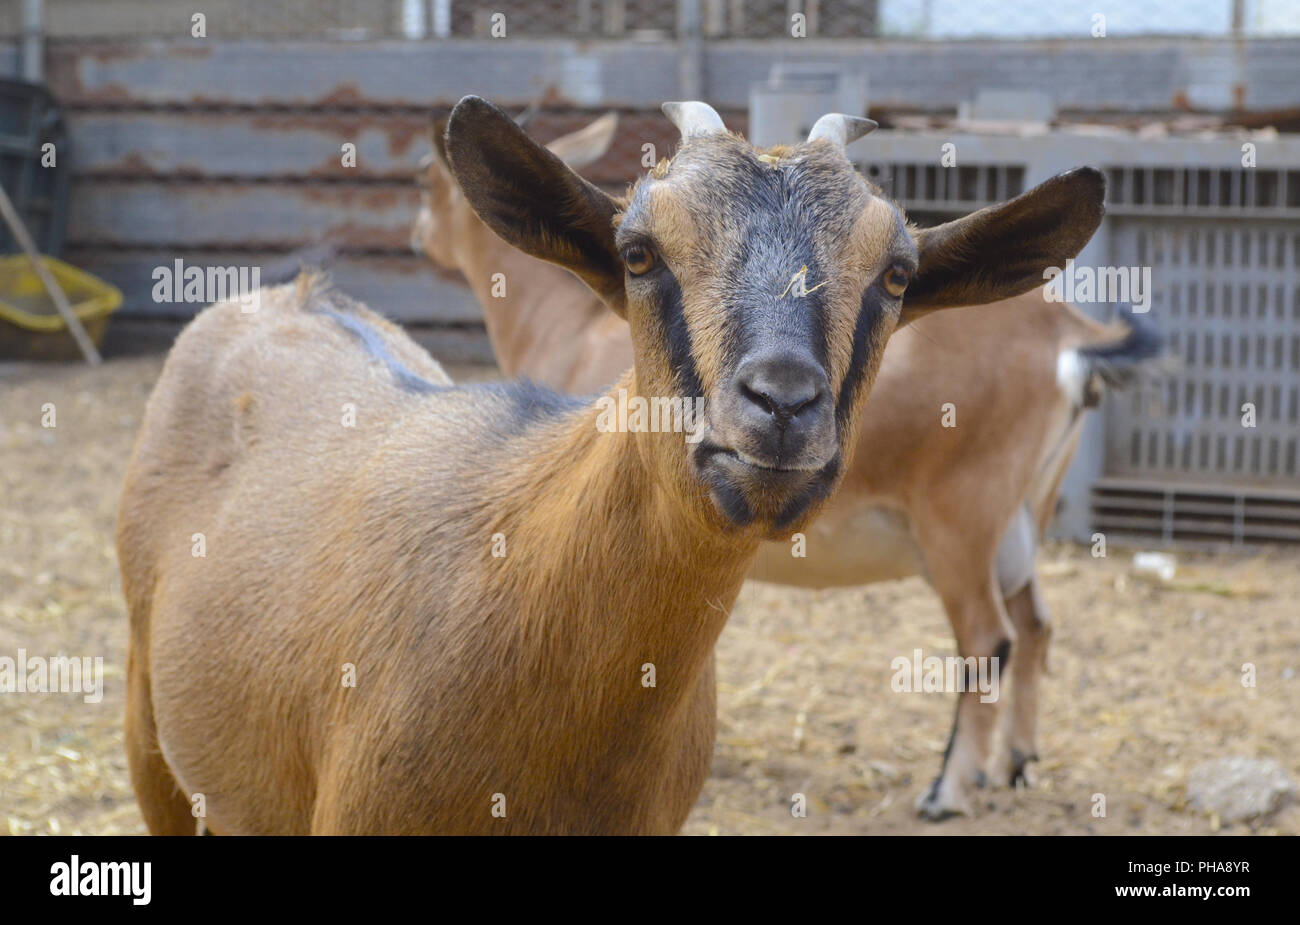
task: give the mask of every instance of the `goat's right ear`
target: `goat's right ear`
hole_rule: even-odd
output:
[[[528,136],[509,116],[478,96],[465,96],[455,107],[448,122],[446,150],[451,170],[474,211],[496,234],[525,253],[558,264],[576,274],[616,312],[624,313],[624,265],[614,242],[617,201],[573,172],[561,159]]]

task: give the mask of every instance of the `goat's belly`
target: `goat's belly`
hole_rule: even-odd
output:
[[[878,504],[845,501],[838,503],[833,499],[820,517],[807,529],[802,557],[795,554],[798,550],[796,540],[763,543],[749,578],[756,580],[808,588],[851,586],[904,578],[924,572],[921,552],[911,531],[909,518],[901,511]]]

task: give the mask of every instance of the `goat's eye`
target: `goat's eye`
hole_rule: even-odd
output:
[[[638,245],[627,246],[622,252],[622,256],[629,273],[634,276],[640,276],[654,268],[658,264],[658,259],[653,249],[645,245]]]
[[[894,266],[887,269],[882,278],[882,283],[887,292],[892,296],[897,298],[902,296],[910,281],[908,273],[901,267]]]

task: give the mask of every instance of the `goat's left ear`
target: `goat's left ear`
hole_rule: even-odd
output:
[[[525,253],[560,265],[576,274],[616,312],[625,312],[624,265],[614,242],[617,202],[566,166],[561,159],[528,136],[508,115],[481,98],[467,95],[452,110],[446,133],[446,151],[453,175],[476,213],[496,234]]]
[[[1104,212],[1105,177],[1099,170],[1083,167],[1060,174],[1005,203],[980,210],[960,219],[914,233],[919,254],[918,269],[903,298],[902,323],[933,310],[958,306],[985,304],[1018,295],[1045,284],[1044,269],[1062,266],[1083,248],[1099,225]]]

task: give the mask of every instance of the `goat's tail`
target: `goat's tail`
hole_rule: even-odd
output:
[[[1144,366],[1148,366],[1164,355],[1165,339],[1158,327],[1147,315],[1135,313],[1129,305],[1120,305],[1117,320],[1128,328],[1118,340],[1089,344],[1062,352],[1058,357],[1057,374],[1058,383],[1071,397],[1078,407],[1089,408],[1098,406],[1105,388],[1124,388],[1132,384]]]

